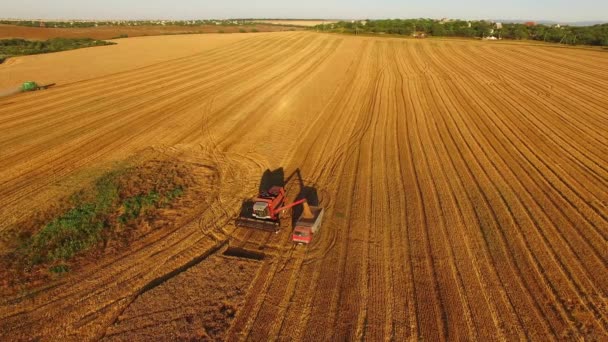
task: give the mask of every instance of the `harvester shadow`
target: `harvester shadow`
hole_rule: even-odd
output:
[[[306,199],[308,204],[312,206],[319,206],[319,198],[317,188],[305,185],[301,175],[300,169],[296,169],[289,177],[285,178],[285,171],[282,167],[271,171],[269,168],[262,174],[259,185],[259,193],[267,191],[274,186],[284,187],[293,180],[297,181],[297,187],[299,187],[299,192],[294,201]],[[251,199],[246,199],[242,201],[239,217],[251,217],[253,213],[253,209],[254,201]],[[303,210],[303,205],[297,205],[292,210],[291,221],[293,227],[302,214]]]
[[[274,186],[285,187],[285,172],[283,168],[279,168],[273,171],[268,169],[262,174],[259,185],[258,194],[268,190]],[[251,199],[244,199],[241,204],[241,208],[239,213],[239,217],[251,217],[253,213],[253,209],[254,201]]]
[[[282,167],[272,171],[268,169],[263,173],[260,181],[259,190],[258,188],[259,193],[263,192],[268,190],[274,186],[285,187],[285,172]]]

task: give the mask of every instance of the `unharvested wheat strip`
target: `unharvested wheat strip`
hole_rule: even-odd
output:
[[[297,266],[302,261],[293,259],[291,253],[287,253],[276,261],[277,267],[271,277],[272,281],[268,283],[270,285],[261,297],[264,298],[258,311],[250,327],[247,338],[256,341],[262,340],[268,338],[273,339],[277,336],[273,333],[277,327],[276,314],[282,310],[281,304],[288,290],[287,286],[292,278]]]

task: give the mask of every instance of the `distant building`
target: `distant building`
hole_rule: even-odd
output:
[[[39,27],[43,28],[46,27],[46,23],[42,21],[39,23]]]
[[[525,22],[524,25],[529,27],[536,26],[536,22],[532,21],[527,21],[529,22]]]
[[[495,28],[498,29],[502,29],[503,27],[502,23],[498,22],[496,23],[495,24]]]

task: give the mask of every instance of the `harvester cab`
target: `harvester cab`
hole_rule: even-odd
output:
[[[254,218],[266,220],[278,220],[278,214],[272,209],[280,207],[284,200],[285,196],[285,190],[281,187],[275,186],[270,189],[266,191],[261,192],[254,202],[252,215]]]

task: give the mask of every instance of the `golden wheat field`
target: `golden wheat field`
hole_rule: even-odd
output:
[[[185,215],[178,207],[172,215],[184,223],[169,231],[148,234],[132,246],[37,289],[0,297],[0,339],[91,340],[195,339],[308,341],[377,340],[608,340],[608,53],[600,51],[462,40],[420,40],[342,36],[302,32],[243,35],[203,49],[137,64],[138,51],[131,51],[132,67],[122,59],[120,68],[112,70],[112,47],[104,47],[104,63],[77,57],[89,55],[94,48],[62,53],[67,57],[36,65],[37,77],[52,82],[43,69],[54,75],[81,70],[49,90],[0,98],[0,230],[4,230],[91,180],[100,169],[142,153],[165,154],[200,167],[202,196]],[[242,200],[256,194],[263,171],[281,169],[287,174],[299,169],[306,185],[316,188],[326,215],[323,226],[310,245],[293,245],[289,223],[277,234],[234,227]],[[228,245],[263,252],[266,258],[256,261],[221,254]],[[19,64],[0,65],[0,73],[12,72],[12,80],[21,79],[16,68],[30,70],[27,57]],[[159,51],[173,37],[157,37]],[[287,184],[288,194],[295,196],[297,184]]]

